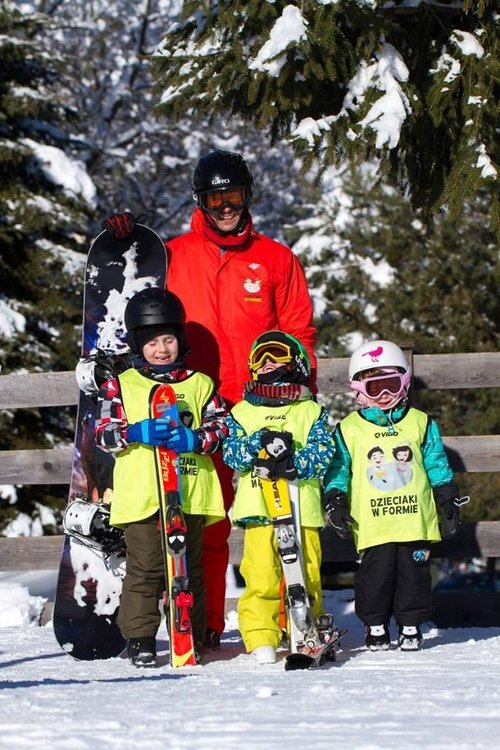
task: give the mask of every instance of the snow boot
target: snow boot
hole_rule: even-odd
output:
[[[204,643],[201,641],[194,641],[194,652],[196,664],[199,665],[202,663],[205,652],[206,651]]]
[[[423,637],[419,627],[417,626],[399,626],[398,644],[402,652],[403,651],[419,651],[423,646]]]
[[[273,646],[265,645],[256,648],[251,652],[253,657],[258,664],[263,665],[271,664],[276,662],[276,650]]]
[[[156,667],[156,643],[154,637],[143,637],[141,638],[132,638],[128,640],[127,647],[127,652],[129,660],[136,667]]]
[[[204,645],[206,649],[212,650],[216,650],[220,649],[220,634],[212,628],[206,628],[205,634]]]
[[[389,629],[387,623],[382,625],[378,625],[366,626],[365,631],[365,644],[371,651],[388,650],[390,646],[390,640]]]

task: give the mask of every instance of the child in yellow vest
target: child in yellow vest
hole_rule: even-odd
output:
[[[314,401],[308,386],[310,371],[309,357],[302,344],[291,335],[278,331],[270,331],[258,337],[252,346],[249,359],[249,367],[252,379],[246,384],[243,400],[236,404],[228,417],[229,434],[223,445],[223,458],[228,465],[240,473],[239,481],[232,512],[233,523],[245,529],[243,556],[240,569],[246,585],[238,604],[239,626],[246,649],[262,664],[275,662],[277,649],[282,639],[280,620],[282,570],[272,525],[257,475],[272,478],[298,479],[300,498],[301,526],[305,581],[315,618],[323,613],[320,572],[321,556],[319,529],[324,525],[320,496],[320,479],[330,463],[333,453],[333,441],[326,411]],[[284,449],[277,457],[266,459],[259,458],[262,448],[270,445],[275,440]]]
[[[205,631],[205,610],[203,572],[201,560],[203,531],[205,526],[220,520],[225,515],[220,485],[210,454],[218,449],[227,433],[225,405],[209,376],[185,369],[183,359],[187,350],[184,333],[182,305],[175,295],[162,289],[148,288],[133,296],[128,303],[125,312],[125,323],[134,360],[133,366],[102,385],[99,394],[99,418],[96,424],[96,441],[100,448],[116,455],[113,477],[114,484],[110,524],[125,529],[127,562],[118,618],[120,629],[126,639],[129,659],[136,666],[154,666],[156,662],[156,635],[161,619],[159,604],[164,586],[164,562],[158,525],[159,511],[159,491],[154,456],[155,446],[161,445],[174,450],[180,455],[182,505],[187,527],[186,541],[190,587],[194,598],[192,622],[196,656],[199,662]],[[175,392],[182,424],[173,429],[168,419],[149,418],[149,397],[153,388],[163,382],[169,384]]]
[[[388,649],[390,644],[389,620],[393,614],[398,625],[398,644],[402,650],[417,650],[424,644],[420,625],[431,617],[430,543],[453,536],[458,529],[460,496],[442,442],[438,426],[432,418],[408,404],[408,392],[411,380],[409,365],[401,349],[389,341],[378,340],[361,345],[351,356],[349,366],[349,382],[360,408],[341,420],[334,433],[336,452],[325,478],[324,506],[329,522],[342,539],[353,537],[362,561],[355,575],[355,611],[365,625],[365,643],[371,650]]]

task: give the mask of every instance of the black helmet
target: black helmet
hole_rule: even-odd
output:
[[[212,191],[222,191],[233,190],[237,188],[245,188],[248,194],[247,205],[252,195],[253,177],[246,162],[240,154],[221,150],[216,150],[199,160],[195,168],[192,179],[193,198],[201,206],[200,199],[203,194]]]
[[[172,333],[178,338],[181,355],[185,352],[184,330],[183,326],[184,318],[184,310],[181,302],[177,296],[169,291],[155,287],[149,287],[135,294],[128,302],[125,309],[124,320],[128,335],[131,350],[137,354],[141,354],[143,345],[154,336],[163,333]]]

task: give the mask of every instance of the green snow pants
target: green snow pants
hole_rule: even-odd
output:
[[[127,547],[126,574],[124,579],[118,616],[118,623],[124,638],[155,637],[161,621],[160,601],[164,590],[164,565],[160,534],[158,526],[158,512],[154,515],[141,521],[128,524],[125,528],[125,539]],[[203,641],[205,633],[205,588],[201,561],[203,533],[205,522],[204,516],[185,514],[187,533],[186,541],[188,570],[190,587],[194,600],[192,612],[193,637],[195,642]]]

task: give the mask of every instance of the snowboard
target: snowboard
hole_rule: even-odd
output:
[[[125,550],[123,545],[110,551],[83,542],[83,536],[65,533],[54,604],[53,625],[56,639],[65,652],[80,660],[106,659],[117,656],[124,650],[125,643],[116,621],[125,567]],[[126,303],[137,292],[150,286],[165,288],[167,265],[165,246],[158,234],[145,225],[136,223],[132,234],[124,239],[116,239],[106,229],[95,238],[88,253],[84,278],[84,300],[81,357],[91,356],[97,349],[119,353],[128,349],[123,316]],[[76,501],[90,501],[108,506],[112,502],[114,457],[100,450],[95,444],[94,433],[98,394],[87,394],[80,390],[77,411],[73,461],[67,506]]]

